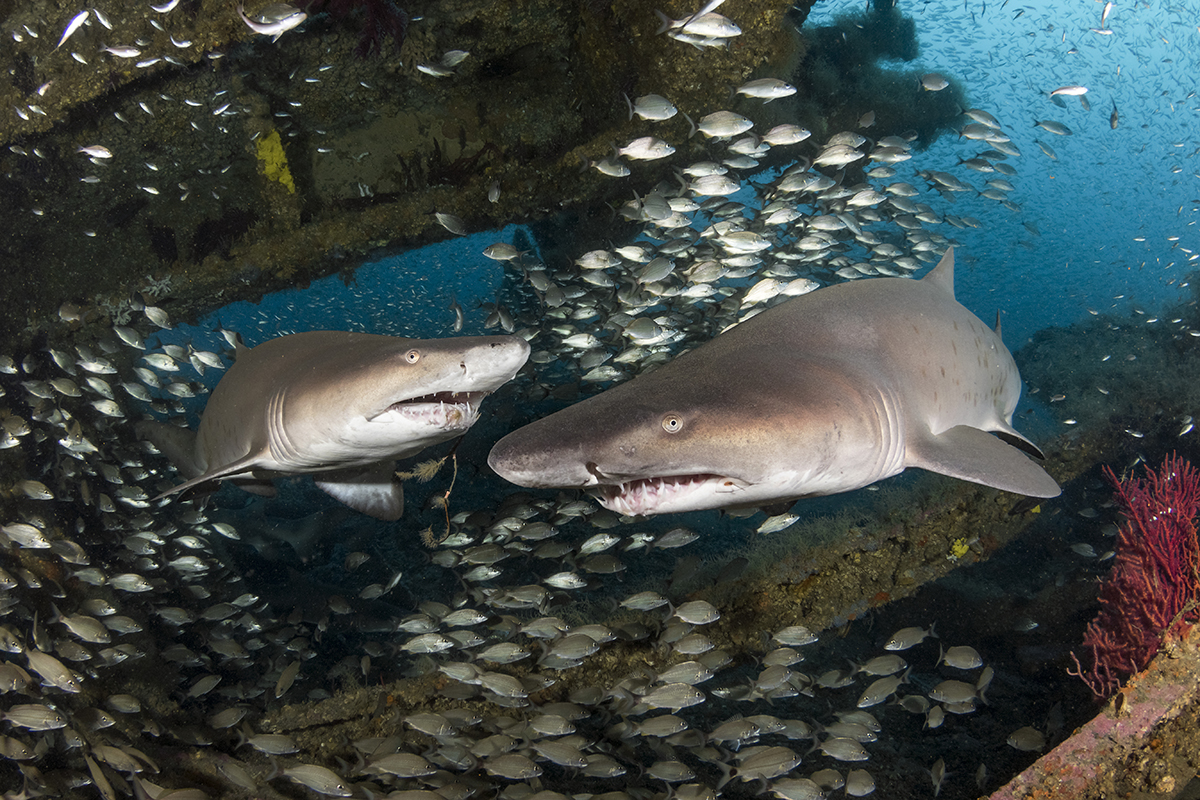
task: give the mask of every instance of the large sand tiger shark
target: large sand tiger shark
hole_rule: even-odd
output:
[[[281,336],[251,349],[239,346],[235,362],[213,391],[196,432],[159,422],[139,422],[138,433],[154,442],[188,480],[154,499],[220,480],[229,480],[254,493],[273,495],[272,477],[311,473],[319,487],[348,506],[380,519],[397,520],[403,512],[403,493],[394,476],[395,459],[413,456],[424,448],[463,434],[478,418],[482,398],[513,378],[531,352],[526,340],[513,336],[466,337],[426,340],[348,332],[322,331]]]
[[[916,467],[1024,495],[1052,498],[1061,492],[1056,482],[1021,450],[1042,459],[1042,452],[1010,425],[1022,389],[1018,369],[998,334],[954,299],[954,257],[951,249],[924,279],[881,278],[836,285],[786,301],[738,325],[663,366],[510,433],[493,447],[488,463],[502,477],[524,487],[584,487],[609,509],[629,516],[729,507],[775,506],[786,501],[853,490]]]

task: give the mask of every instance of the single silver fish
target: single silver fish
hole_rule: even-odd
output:
[[[286,777],[319,793],[332,796],[347,797],[352,795],[352,791],[346,786],[342,778],[331,770],[323,766],[308,764],[301,764],[283,770],[281,774]]]
[[[623,147],[618,149],[619,154],[635,160],[655,160],[674,154],[675,148],[665,141],[653,136],[645,136],[633,140]]]
[[[237,13],[244,23],[255,33],[272,36],[272,41],[277,41],[282,34],[296,27],[306,20],[308,15],[296,7],[286,3],[275,3],[267,6],[253,19],[245,15],[243,5],[239,3]]]
[[[84,10],[73,17],[66,27],[55,49],[61,47],[66,40],[77,31],[80,27],[86,23],[90,15],[90,10]]]
[[[745,117],[730,111],[717,111],[700,119],[696,126],[697,130],[711,138],[728,138],[744,132],[753,127],[753,122]]]
[[[902,629],[891,636],[884,646],[887,651],[901,651],[906,650],[918,644],[928,637],[937,637],[935,630],[936,622],[928,630],[917,627],[909,627]]]
[[[0,713],[0,717],[19,727],[34,731],[40,731],[53,730],[65,727],[67,723],[67,718],[54,709],[40,703],[16,705]]]
[[[778,98],[794,95],[797,90],[794,86],[776,78],[764,78],[750,81],[738,87],[735,93],[764,100],[765,103]]]
[[[975,649],[969,646],[961,645],[944,649],[940,654],[938,663],[960,669],[972,669],[982,666],[983,662],[981,657]]]
[[[1025,726],[1013,732],[1007,739],[1008,744],[1018,750],[1025,751],[1040,751],[1044,749],[1046,743],[1044,735],[1039,731],[1029,726]]]
[[[677,109],[668,99],[656,94],[647,94],[639,97],[631,101],[627,94],[625,98],[629,112],[629,119],[632,119],[635,114],[644,120],[659,121],[669,119],[677,114]]]
[[[448,231],[456,235],[466,235],[467,231],[464,223],[462,219],[454,215],[440,212],[435,212],[434,216],[437,222],[441,225]]]
[[[943,76],[938,73],[928,73],[921,76],[920,81],[922,88],[928,91],[940,91],[948,87],[949,83]]]
[[[1071,130],[1066,126],[1053,120],[1039,120],[1034,122],[1034,126],[1042,128],[1047,131],[1056,135],[1067,136],[1073,135]]]

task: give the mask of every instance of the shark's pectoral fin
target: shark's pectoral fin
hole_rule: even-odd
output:
[[[937,435],[929,435],[906,443],[907,465],[1022,495],[1045,498],[1058,496],[1062,490],[1050,475],[1016,448],[984,431],[966,426],[957,426]]]
[[[393,521],[399,519],[403,512],[404,502],[402,486],[395,478],[395,462],[386,461],[359,468],[323,473],[313,477],[317,486],[335,499],[360,512],[384,521]]]
[[[262,458],[258,452],[216,469],[211,469],[202,475],[198,475],[191,480],[169,489],[154,499],[160,500],[170,494],[178,494],[203,485],[212,481],[220,481],[224,477],[248,473],[258,466]],[[274,497],[274,487],[271,494],[265,491],[259,491],[265,481],[248,476],[243,487],[248,492],[255,494],[261,494],[265,497]]]
[[[1015,447],[1040,460],[1044,460],[1045,456],[1041,449],[1018,432],[1009,425],[1004,425],[993,430],[1002,440]]]
[[[261,455],[257,453],[248,455],[234,462],[221,467],[204,470],[196,459],[195,452],[196,433],[188,429],[154,421],[142,421],[135,426],[138,437],[151,441],[172,463],[180,474],[188,480],[152,498],[156,501],[170,495],[187,492],[207,483],[232,475],[249,472],[258,464]],[[242,487],[248,491],[269,497],[274,495],[274,487],[267,481],[246,477]],[[213,487],[201,493],[194,493],[190,499],[201,501],[210,493]]]

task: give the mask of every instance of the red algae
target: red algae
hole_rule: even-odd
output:
[[[1130,478],[1120,481],[1110,469],[1105,468],[1106,475],[1115,487],[1115,497],[1126,515],[1118,532],[1115,566],[1100,588],[1100,611],[1089,625],[1083,641],[1084,655],[1082,662],[1073,652],[1076,668],[1071,674],[1079,676],[1100,699],[1116,693],[1124,679],[1146,667],[1168,636],[1182,637],[1197,619],[1200,556],[1195,521],[1200,505],[1200,473],[1181,457],[1168,455],[1160,471],[1149,471],[1145,480]]]

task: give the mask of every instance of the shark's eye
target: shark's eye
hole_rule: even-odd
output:
[[[681,417],[673,413],[669,413],[663,417],[661,424],[664,430],[669,433],[675,433],[680,431],[683,426],[683,421]]]
[[[406,352],[405,357],[406,361],[411,364],[417,363],[421,357],[420,351],[416,349],[413,349]]]

